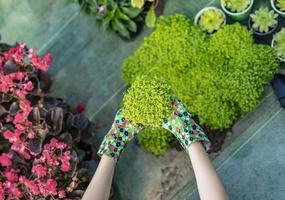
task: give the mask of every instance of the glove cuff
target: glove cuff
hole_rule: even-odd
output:
[[[101,144],[99,149],[97,153],[101,158],[104,154],[114,159],[115,163],[116,162],[120,159],[121,155],[124,150],[127,144],[118,138],[114,138],[110,139],[109,136],[110,135],[106,135],[102,143]],[[116,137],[118,136],[112,135]]]

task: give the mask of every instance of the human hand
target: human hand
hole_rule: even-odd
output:
[[[144,128],[142,125],[137,125],[133,124],[122,115],[122,110],[120,109],[117,113],[115,117],[114,121],[110,130],[104,138],[104,139],[100,146],[98,153],[101,157],[104,153],[105,154],[110,157],[111,157],[117,162],[129,141],[139,132]]]
[[[207,137],[202,129],[192,118],[191,114],[188,112],[186,106],[179,100],[177,99],[173,101],[173,112],[171,116],[163,122],[163,127],[174,134],[184,149],[187,151],[191,144],[197,142],[201,142],[207,151],[209,149],[210,143],[209,139]]]

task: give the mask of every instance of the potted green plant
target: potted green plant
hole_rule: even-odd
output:
[[[131,0],[131,5],[135,8],[142,9],[144,10],[145,18],[145,23],[149,28],[153,28],[155,25],[157,20],[157,16],[161,15],[162,13],[163,7],[162,3],[163,4],[162,0]]]
[[[200,26],[203,30],[207,31],[209,34],[213,33],[218,30],[223,26],[226,24],[226,18],[222,10],[219,9],[215,7],[207,7],[199,11],[195,17],[195,24]]]
[[[275,51],[277,56],[280,60],[284,62],[285,60],[285,28],[282,28],[281,31],[280,31],[274,35],[271,45],[272,47]]]
[[[99,26],[102,31],[110,30],[116,32],[120,36],[125,39],[130,39],[134,37],[142,30],[143,22],[142,13],[143,9],[133,7],[130,0],[119,0],[121,1],[113,0],[91,0],[93,1],[85,0],[68,0],[72,2],[76,2],[80,5],[80,9],[86,14],[91,16],[95,19]]]
[[[274,11],[273,10],[269,10],[266,6],[266,8],[261,7],[252,14],[251,14],[249,19],[248,21],[248,25],[249,27],[256,36],[260,37],[265,38],[271,35],[277,28],[278,24],[278,19],[277,21],[278,14],[274,13]]]
[[[271,6],[275,11],[276,12],[280,15],[280,16],[285,17],[285,0],[270,0]]]
[[[229,15],[232,18],[240,21],[245,19],[249,16],[254,0],[221,0],[221,7],[225,13]]]

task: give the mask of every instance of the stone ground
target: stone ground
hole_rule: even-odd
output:
[[[121,79],[121,64],[124,59],[133,53],[143,40],[144,36],[149,34],[151,30],[144,28],[143,32],[134,41],[128,42],[122,40],[114,34],[104,34],[98,31],[93,21],[80,13],[77,6],[72,4],[65,4],[63,0],[40,1],[36,0],[0,0],[0,31],[3,42],[12,43],[16,41],[24,41],[30,46],[35,47],[42,54],[50,51],[54,56],[54,61],[50,70],[53,81],[51,95],[66,98],[73,105],[83,101],[87,106],[86,114],[97,123],[97,136],[92,143],[98,144],[112,123],[113,117],[120,104],[121,99],[126,86]],[[215,159],[215,164],[221,176],[232,199],[285,199],[284,192],[284,175],[281,171],[285,165],[284,160],[285,148],[281,148],[284,141],[284,121],[285,113],[280,108],[270,87],[268,87],[265,93],[263,101],[257,109],[236,123],[229,135],[222,154]],[[114,182],[119,193],[117,199],[131,200],[150,199],[190,199],[197,199],[196,189],[190,162],[185,153],[169,150],[164,157],[156,157],[146,152],[138,146],[135,140],[129,147],[117,167]],[[219,1],[199,0],[166,0],[165,15],[180,12],[192,18],[202,8],[209,5],[217,5]],[[258,0],[257,4],[265,2]],[[214,159],[217,155],[211,155]]]

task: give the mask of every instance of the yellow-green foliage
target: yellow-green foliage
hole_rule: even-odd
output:
[[[155,77],[148,78],[147,76],[141,76],[136,78],[132,85],[129,89],[124,96],[123,101],[123,115],[128,119],[137,124],[141,124],[145,126],[152,127],[158,127],[162,125],[164,119],[168,118],[172,112],[172,96],[171,98],[172,93],[170,88],[168,84],[159,79]]]
[[[222,27],[225,20],[224,15],[223,17],[222,11],[221,11],[217,9],[209,8],[209,9],[204,11],[201,15],[199,20],[199,24],[201,28],[209,33],[212,33]]]
[[[199,116],[200,122],[210,126],[215,129],[221,129],[228,128],[237,117],[250,111],[257,105],[262,95],[264,85],[275,71],[279,65],[278,61],[275,57],[274,52],[269,46],[254,44],[251,34],[246,27],[239,24],[227,25],[211,36],[207,36],[199,27],[194,26],[193,22],[183,15],[178,14],[168,17],[162,18],[155,31],[150,36],[146,37],[143,43],[134,54],[125,60],[123,67],[123,76],[126,82],[131,84],[137,75],[146,75],[149,77],[163,77],[168,83],[174,91],[174,95],[180,98],[187,106],[191,113]]]
[[[252,110],[259,102],[262,96],[264,86],[278,67],[279,63],[272,49],[268,46],[254,44],[251,34],[246,27],[239,24],[227,25],[220,29],[210,37],[198,27],[193,24],[193,22],[183,15],[179,14],[162,18],[155,31],[150,36],[146,37],[143,43],[134,54],[125,60],[123,66],[123,74],[124,80],[131,85],[137,75],[145,75],[149,77],[160,77],[167,81],[173,92],[173,96],[176,96],[184,102],[192,114],[198,115],[200,123],[205,124],[214,129],[224,129],[230,127],[238,117]],[[158,135],[157,131],[152,131],[154,138]],[[146,144],[151,141],[145,141],[141,138],[142,143]]]
[[[164,129],[160,129],[156,128],[158,129],[146,129],[139,133],[139,141],[142,146],[148,151],[156,155],[163,155],[168,148],[169,148],[170,144],[173,140],[173,134],[170,132]]]

